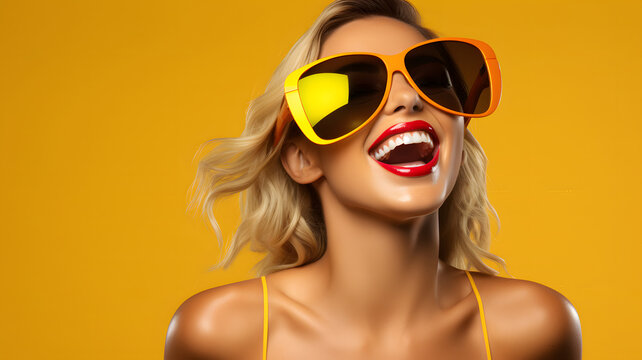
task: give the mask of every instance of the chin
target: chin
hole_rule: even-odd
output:
[[[410,222],[419,218],[432,215],[436,215],[444,202],[420,203],[416,201],[414,202],[409,202],[389,204],[388,206],[378,208],[375,212],[384,219],[401,224]]]

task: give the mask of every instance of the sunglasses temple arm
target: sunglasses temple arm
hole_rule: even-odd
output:
[[[279,113],[277,117],[274,133],[274,141],[273,146],[277,147],[276,146],[280,140],[283,134],[286,125],[290,123],[293,119],[293,118],[286,100],[284,98],[281,105]]]

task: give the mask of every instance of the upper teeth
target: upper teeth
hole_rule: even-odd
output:
[[[391,137],[385,141],[380,144],[374,151],[374,156],[376,160],[379,160],[396,148],[397,146],[407,144],[424,143],[428,143],[431,147],[434,146],[432,141],[429,135],[424,131],[415,131],[411,132],[407,132],[398,134]]]

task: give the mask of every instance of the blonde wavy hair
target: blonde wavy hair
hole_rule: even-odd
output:
[[[293,121],[277,145],[273,147],[273,131],[283,97],[283,86],[286,76],[296,69],[318,58],[322,42],[336,28],[355,19],[376,15],[391,17],[413,26],[429,39],[437,37],[432,31],[421,26],[419,12],[409,3],[402,0],[337,0],[327,6],[307,32],[296,42],[275,71],[264,93],[251,102],[247,111],[245,129],[240,137],[212,139],[204,144],[197,156],[206,145],[215,144],[214,148],[199,161],[196,177],[190,189],[192,197],[187,210],[200,207],[213,227],[224,255],[212,269],[228,267],[243,247],[249,244],[252,251],[266,253],[265,257],[254,266],[258,276],[314,262],[322,256],[326,247],[325,225],[318,196],[311,186],[298,184],[289,177],[280,161],[281,147],[288,137],[301,135]],[[491,259],[505,268],[504,260],[488,251],[490,243],[490,230],[489,213],[493,215],[499,227],[499,220],[487,197],[486,188],[486,157],[481,147],[470,132],[466,129],[464,140],[464,156],[457,181],[450,195],[439,210],[440,258],[452,266],[462,269],[473,269],[490,274],[497,274],[495,270],[484,263],[482,259]],[[214,204],[219,198],[240,193],[241,221],[228,246],[222,245],[222,232],[214,215]]]

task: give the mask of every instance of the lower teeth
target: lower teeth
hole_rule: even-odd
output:
[[[421,161],[414,161],[412,162],[402,163],[394,164],[395,166],[408,167],[418,167],[427,164]]]

